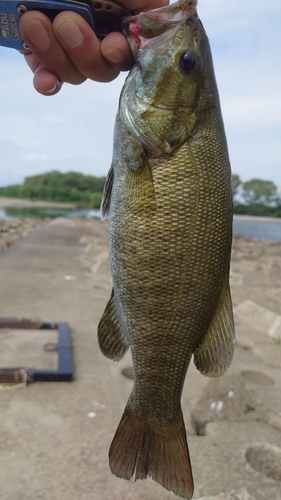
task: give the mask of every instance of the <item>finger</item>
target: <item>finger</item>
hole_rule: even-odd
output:
[[[42,13],[38,11],[29,11],[22,16],[20,20],[20,30],[23,38],[34,55],[41,64],[47,69],[56,75],[59,80],[74,84],[78,84],[83,82],[85,78],[75,66],[66,53],[54,35],[51,21]],[[32,64],[34,64],[34,60],[32,60]]]
[[[43,66],[34,55],[32,52],[24,50],[26,51],[20,51],[24,56],[26,62],[29,67],[34,74],[33,83],[35,90],[43,95],[52,95],[56,94],[60,90],[62,86],[62,82],[60,82],[56,75],[45,68]]]
[[[169,0],[119,0],[118,3],[119,3],[136,14],[142,11],[145,11],[163,7],[169,4]]]
[[[103,56],[101,52],[101,43],[88,23],[80,16],[73,12],[64,11],[58,14],[54,20],[53,25],[53,31],[58,41],[76,68],[86,77],[99,82],[107,82],[113,80],[118,75],[119,70],[111,65]]]
[[[28,52],[27,55],[25,52],[24,57],[26,62],[33,73],[35,73],[35,72],[41,63],[40,62],[35,56],[32,52]]]
[[[101,51],[102,55],[112,66],[120,71],[125,71],[129,70],[132,66],[134,62],[133,58],[126,39],[121,33],[114,32],[107,35],[101,43]]]
[[[57,76],[53,73],[47,70],[40,64],[34,74],[33,83],[35,90],[45,96],[51,95],[49,96],[54,95],[59,92],[61,88],[63,83],[58,80]]]

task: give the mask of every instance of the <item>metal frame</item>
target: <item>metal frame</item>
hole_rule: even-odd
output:
[[[38,382],[36,381],[47,382],[54,381],[58,382],[69,381],[73,381],[73,371],[70,329],[68,323],[47,323],[34,320],[11,318],[0,318],[0,328],[16,329],[43,330],[48,330],[50,329],[58,331],[58,340],[57,344],[47,343],[45,347],[47,351],[57,350],[58,354],[58,366],[57,370],[44,370],[21,367],[0,367],[0,383],[6,383],[15,384],[22,383],[25,378],[27,383]]]

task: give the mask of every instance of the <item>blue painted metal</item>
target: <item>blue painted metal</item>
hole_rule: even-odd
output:
[[[95,28],[94,21],[90,6],[82,2],[78,2],[55,0],[51,1],[47,0],[26,0],[22,1],[16,0],[0,0],[0,45],[19,50],[25,49],[24,43],[19,30],[19,22],[21,15],[19,12],[21,10],[21,6],[26,7],[27,10],[39,10],[45,13],[50,18],[51,22],[57,14],[62,11],[69,10],[73,11],[81,15],[89,24],[94,30]]]
[[[66,323],[56,323],[56,328],[58,331],[58,343],[54,346],[58,353],[58,366],[57,370],[34,370],[33,378],[34,382],[39,381],[72,381],[73,377],[73,368],[71,350],[71,343],[69,325]]]
[[[73,368],[70,329],[68,323],[46,323],[37,321],[13,318],[0,318],[0,328],[17,329],[40,330],[58,330],[58,342],[55,344],[48,344],[45,346],[46,350],[51,351],[56,350],[58,354],[58,366],[56,370],[42,370],[24,367],[0,368],[0,383],[10,383],[14,384],[22,382],[22,375],[24,371],[28,383],[42,381],[53,381],[60,382],[64,381],[68,382],[73,380]]]
[[[109,32],[116,31],[122,31],[122,27],[121,23],[122,19],[131,14],[125,8],[110,0],[22,0],[0,0],[0,45],[19,50],[28,49],[21,36],[19,29],[19,23],[21,15],[27,11],[34,10],[38,10],[44,13],[52,21],[59,12],[69,10],[77,13],[85,19],[100,39],[104,38]]]

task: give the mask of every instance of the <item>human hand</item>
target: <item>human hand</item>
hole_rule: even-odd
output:
[[[96,36],[93,30],[83,18],[74,12],[67,11],[61,12],[57,15],[52,23],[47,16],[38,11],[30,11],[22,15],[20,22],[20,30],[23,38],[30,50],[25,53],[25,59],[34,74],[33,84],[35,89],[43,95],[53,95],[60,91],[63,81],[75,85],[80,84],[88,78],[100,82],[108,82],[117,77],[120,71],[125,71],[131,68],[133,61],[126,38],[119,32],[109,33],[101,42]],[[141,11],[149,10],[167,5],[169,0],[123,0],[118,2],[135,14]]]

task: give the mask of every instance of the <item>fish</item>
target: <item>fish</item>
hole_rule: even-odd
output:
[[[196,0],[181,0],[173,4],[126,18],[122,25],[135,61],[121,91],[114,133],[112,162],[105,185],[101,207],[102,219],[108,219],[109,254],[113,286],[112,293],[98,326],[98,341],[102,353],[111,360],[120,361],[130,347],[134,372],[134,385],[109,451],[109,466],[115,476],[129,480],[134,474],[136,480],[150,477],[168,490],[185,499],[192,498],[194,487],[190,458],[181,406],[181,396],[188,367],[192,358],[197,368],[203,375],[217,377],[223,374],[231,364],[235,346],[235,334],[229,280],[230,258],[232,239],[232,213],[231,170],[226,137],[208,37],[198,16]]]

